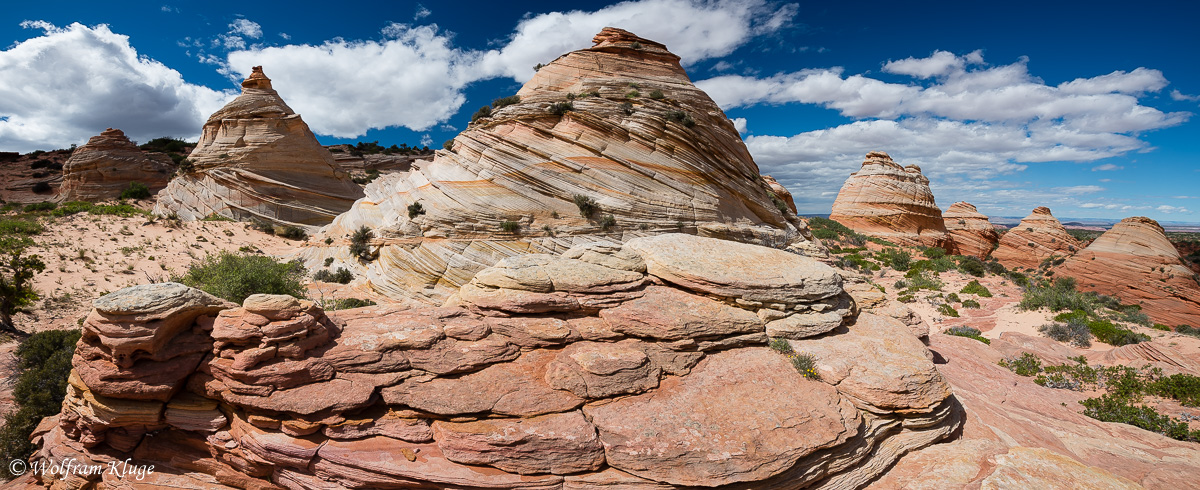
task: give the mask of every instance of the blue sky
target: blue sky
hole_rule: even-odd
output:
[[[1022,216],[1044,204],[1061,217],[1121,218],[1138,214],[1161,220],[1200,222],[1200,64],[1195,62],[1200,33],[1193,25],[1200,8],[1191,2],[987,2],[813,2],[637,0],[626,2],[539,2],[304,2],[26,2],[6,4],[0,24],[0,151],[51,149],[80,143],[107,127],[119,127],[139,141],[163,135],[195,138],[204,119],[237,93],[237,84],[253,65],[262,64],[278,90],[326,144],[359,140],[428,145],[435,148],[461,130],[474,110],[497,97],[514,93],[532,73],[532,65],[585,46],[601,26],[612,25],[664,43],[682,57],[692,79],[715,99],[739,127],[762,172],[772,174],[793,192],[802,213],[827,213],[840,185],[871,149],[887,151],[900,163],[921,165],[942,208],[965,199],[990,216]]]

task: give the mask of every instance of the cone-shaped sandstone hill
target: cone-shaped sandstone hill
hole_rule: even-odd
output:
[[[852,174],[844,184],[834,202],[830,218],[862,234],[887,240],[900,245],[914,246],[949,247],[948,236],[940,210],[929,187],[929,180],[921,174],[921,169],[915,165],[903,167],[893,161],[887,153],[880,151],[873,151],[867,154],[860,170]]]
[[[133,181],[147,185],[151,192],[156,192],[166,186],[175,171],[175,166],[169,157],[161,153],[148,153],[141,150],[118,129],[108,128],[99,135],[93,137],[85,144],[75,149],[63,167],[63,179],[57,199],[65,201],[94,201],[117,198]]]
[[[945,227],[950,235],[953,245],[954,253],[982,258],[986,258],[996,247],[999,241],[999,234],[986,215],[979,212],[973,204],[959,201],[953,204],[943,215]]]
[[[781,247],[809,247],[803,222],[780,212],[770,197],[770,190],[731,121],[705,93],[693,85],[674,54],[663,45],[615,28],[606,28],[593,39],[595,46],[565,54],[542,68],[513,96],[499,101],[429,161],[415,161],[410,171],[382,176],[367,187],[367,195],[321,233],[335,242],[326,246],[320,236],[302,256],[310,267],[321,267],[329,256],[367,277],[373,290],[395,299],[418,296],[426,303],[439,303],[479,271],[505,257],[527,253],[560,253],[578,243],[599,241],[617,244],[636,237],[677,231]],[[349,254],[349,235],[364,225],[373,231],[372,249],[379,257],[365,264]]]
[[[1200,287],[1193,272],[1185,266],[1180,256],[1165,234],[1163,228],[1154,220],[1143,217],[1131,217],[1123,220],[1098,238],[1086,248],[1066,261],[1055,271],[1059,274],[1077,278],[1077,288],[1118,297],[1124,303],[1141,305],[1143,309],[1154,321],[1172,326],[1181,325],[1200,326]]]
[[[306,124],[279,96],[260,67],[254,67],[252,74],[243,83],[243,93],[211,116],[205,124],[198,145],[187,158],[191,164],[160,193],[155,212],[161,215],[174,213],[186,220],[199,219],[215,214],[239,220],[256,220],[278,224],[314,227],[327,224],[337,215],[349,209],[355,200],[363,196],[363,190],[346,174],[338,170],[330,153],[320,145]]]
[[[1000,239],[998,248],[991,255],[1008,268],[1038,268],[1042,261],[1053,256],[1066,257],[1075,253],[1080,247],[1080,243],[1068,233],[1059,221],[1053,217],[1048,207],[1037,207],[1014,228],[1005,233]]]

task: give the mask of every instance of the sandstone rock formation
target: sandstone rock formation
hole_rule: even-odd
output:
[[[1080,247],[1079,242],[1067,232],[1060,222],[1052,216],[1050,209],[1046,207],[1037,207],[1015,227],[1007,231],[1000,239],[999,245],[991,256],[1008,268],[1038,268],[1043,260],[1053,256],[1064,258],[1076,253]]]
[[[1045,351],[1064,347],[1049,338],[1035,338],[1007,332],[989,346],[971,339],[937,334],[930,336],[930,347],[940,359],[938,367],[968,414],[961,434],[954,441],[930,446],[906,455],[882,477],[866,488],[881,489],[912,488],[977,488],[994,489],[1017,488],[1189,488],[1195,485],[1195,476],[1200,470],[1200,447],[1195,442],[1179,441],[1126,424],[1102,422],[1084,415],[1078,402],[1090,396],[1078,391],[1042,387],[997,365],[1000,360],[1029,350],[1013,344],[1043,344]],[[1064,359],[1052,363],[1069,363]]]
[[[211,317],[209,297],[176,284],[134,287],[102,298],[94,314],[159,319],[137,327],[149,348],[110,367],[121,378],[145,383],[145,366],[158,366],[157,339],[176,339],[166,345],[206,345],[205,355],[179,392],[97,393],[114,382],[74,374],[62,415],[45,420],[35,434],[38,462],[91,464],[131,458],[131,464],[156,464],[151,482],[118,481],[112,474],[70,475],[70,487],[140,485],[180,488],[540,488],[547,489],[664,488],[734,485],[738,488],[854,488],[873,480],[903,454],[945,438],[960,426],[962,414],[920,340],[899,320],[864,312],[857,316],[837,271],[811,258],[769,248],[684,234],[633,239],[622,247],[590,243],[558,256],[536,254],[510,258],[478,274],[445,307],[410,309],[389,305],[330,312],[288,296],[256,295]],[[820,380],[803,377],[785,355],[766,347],[769,331],[780,322],[793,350],[816,355]],[[75,373],[114,357],[82,358],[89,351],[80,346]],[[47,486],[63,475],[36,475]],[[177,370],[164,385],[177,386]]]
[[[184,220],[197,220],[215,214],[238,220],[255,220],[276,224],[315,227],[327,224],[337,215],[349,209],[355,200],[363,196],[363,190],[336,167],[330,153],[320,145],[303,120],[281,99],[260,67],[254,67],[253,73],[242,83],[243,93],[211,116],[205,124],[198,145],[188,157],[191,167],[181,166],[181,172],[159,195],[154,213],[164,215],[174,213]]]
[[[949,238],[940,210],[936,204],[927,179],[916,165],[900,166],[886,153],[881,151],[873,151],[867,154],[860,170],[852,174],[844,184],[835,200],[830,218],[860,233],[890,241],[905,246],[950,247]]]
[[[797,211],[792,194],[786,188],[770,175],[763,175],[762,177],[769,187],[772,193],[785,204],[792,214],[798,213]]]
[[[1154,321],[1171,326],[1183,325],[1200,326],[1200,283],[1196,282],[1199,276],[1188,268],[1157,222],[1146,217],[1132,217],[1122,220],[1056,269],[1056,273],[1076,278],[1079,290],[1093,291],[1117,297],[1127,304],[1138,304]]]
[[[529,253],[559,253],[577,244],[602,241],[616,246],[635,237],[679,231],[775,246],[811,247],[803,220],[782,214],[769,197],[770,190],[730,120],[707,95],[692,84],[676,57],[662,45],[618,29],[606,28],[594,38],[594,47],[569,53],[541,68],[518,92],[519,101],[499,105],[455,138],[450,151],[438,150],[431,160],[414,162],[410,172],[383,175],[366,187],[366,196],[324,230],[301,256],[311,268],[321,266],[326,258],[335,258],[335,267],[356,268],[372,290],[395,300],[414,298],[426,304],[439,304],[479,271],[505,257]],[[379,257],[365,264],[349,254],[347,236],[364,225],[373,231],[372,249]]]
[[[75,149],[63,167],[63,178],[57,198],[64,201],[94,201],[117,198],[133,182],[143,183],[153,193],[165,187],[175,172],[175,166],[170,158],[164,154],[143,152],[118,129],[108,128],[99,135],[93,137],[85,144]]]
[[[1000,236],[994,226],[988,221],[988,217],[977,211],[974,205],[964,202],[955,202],[943,215],[945,226],[950,236],[954,253],[978,257],[982,259],[986,258],[998,244]]]

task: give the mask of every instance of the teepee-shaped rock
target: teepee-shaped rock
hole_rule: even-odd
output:
[[[1166,236],[1162,227],[1154,220],[1143,217],[1131,217],[1121,221],[1055,270],[1058,274],[1076,278],[1078,289],[1115,296],[1128,304],[1139,304],[1154,321],[1172,326],[1182,325],[1200,326],[1200,286],[1194,273],[1185,265],[1176,249]]]
[[[899,166],[886,152],[872,151],[867,154],[860,170],[851,174],[836,197],[830,218],[859,233],[887,240],[900,245],[910,246],[947,247],[949,243],[941,212],[936,204],[927,179],[917,165]]]
[[[117,198],[133,182],[143,183],[152,192],[156,192],[166,186],[175,170],[175,166],[169,157],[161,153],[148,153],[141,150],[118,129],[108,128],[99,135],[93,137],[85,144],[75,149],[63,167],[63,178],[58,197],[61,201],[94,201]]]
[[[615,245],[639,236],[681,231],[694,234],[783,247],[809,245],[802,220],[781,212],[771,200],[768,187],[732,122],[705,93],[693,85],[676,57],[663,45],[615,28],[606,28],[593,39],[595,46],[569,53],[542,67],[514,96],[499,100],[430,160],[413,162],[411,171],[381,176],[366,188],[367,196],[321,232],[335,243],[314,240],[302,255],[310,266],[320,267],[329,257],[367,277],[373,290],[396,299],[415,296],[427,303],[439,303],[480,270],[508,256],[530,253],[560,253],[576,244],[596,241]],[[371,243],[379,259],[365,263],[349,255],[347,236],[366,225],[376,238],[387,237],[387,243]]]
[[[986,258],[996,247],[999,241],[999,234],[986,215],[979,212],[973,204],[959,201],[953,204],[943,215],[944,223],[953,243],[954,253],[982,258]]]
[[[364,192],[347,174],[338,170],[330,153],[320,145],[303,120],[281,99],[260,67],[254,67],[252,74],[242,83],[243,93],[211,116],[205,124],[197,147],[188,157],[189,164],[182,167],[182,174],[173,180],[159,196],[155,212],[162,215],[174,213],[186,220],[199,219],[215,214],[239,220],[256,220],[279,224],[315,227],[326,224],[350,207]]]
[[[1068,233],[1059,221],[1053,217],[1049,208],[1042,206],[1035,209],[1015,227],[1006,232],[1000,239],[998,248],[991,255],[1008,268],[1038,268],[1042,261],[1053,256],[1064,257],[1074,254],[1080,247],[1080,243]]]

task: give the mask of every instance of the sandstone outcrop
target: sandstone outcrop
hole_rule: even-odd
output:
[[[785,204],[791,213],[795,214],[797,211],[792,194],[786,188],[770,175],[763,175],[762,177],[769,187],[772,193]]]
[[[120,291],[98,300],[96,316],[119,310],[124,318],[156,318],[139,345],[151,345],[162,337],[187,346],[179,337],[204,331],[207,350],[182,390],[153,398],[97,393],[104,385],[72,374],[70,395],[61,415],[46,420],[35,434],[38,462],[91,464],[131,458],[131,464],[156,464],[151,483],[118,480],[114,475],[71,475],[70,487],[159,485],[177,488],[536,488],[547,489],[660,488],[735,485],[739,488],[850,488],[867,484],[905,453],[943,439],[960,427],[962,414],[920,340],[900,321],[866,312],[857,316],[837,271],[811,258],[769,248],[683,234],[633,239],[623,246],[585,245],[558,256],[537,254],[511,258],[476,275],[445,307],[411,309],[388,305],[325,313],[310,302],[285,296],[254,295],[237,308],[176,284],[154,285],[153,292],[174,291],[175,300],[145,293],[147,285]],[[786,341],[796,352],[816,354],[820,380],[801,376],[788,357],[766,346],[771,323],[792,320],[823,328],[793,332]],[[113,366],[128,379],[156,356],[140,352]],[[108,358],[85,359],[81,343],[75,371]],[[743,258],[739,264],[722,268],[719,258]],[[37,475],[48,486],[60,475]]]
[[[731,122],[708,96],[692,84],[676,57],[660,44],[618,29],[606,28],[594,38],[595,46],[565,54],[539,70],[515,95],[476,120],[453,140],[450,150],[437,150],[431,159],[413,162],[411,171],[383,175],[367,186],[366,197],[327,227],[299,256],[312,268],[333,257],[335,267],[353,268],[371,290],[394,300],[412,299],[425,304],[440,304],[479,271],[506,257],[531,253],[560,253],[581,243],[602,242],[617,246],[636,237],[681,232],[806,251],[815,248],[804,221],[781,212],[769,197],[771,191]],[[374,232],[370,250],[379,258],[365,263],[350,255],[348,237],[364,225]]]
[[[992,257],[1008,268],[1038,268],[1045,259],[1053,257],[1064,258],[1074,254],[1081,248],[1079,242],[1069,234],[1059,221],[1053,217],[1048,207],[1037,207],[1015,227],[1004,233],[999,242],[999,246],[992,252]]]
[[[159,194],[155,213],[161,215],[177,214],[183,220],[196,220],[215,214],[238,220],[254,220],[270,223],[314,228],[327,224],[365,194],[344,172],[338,170],[330,153],[320,145],[303,120],[281,99],[260,67],[255,67],[252,74],[242,83],[243,93],[211,116],[204,125],[198,144],[181,167],[181,173]]]
[[[929,182],[917,165],[899,166],[886,152],[873,151],[867,154],[860,170],[851,174],[840,190],[834,202],[830,218],[859,233],[883,239],[904,246],[950,247],[950,242],[941,212],[929,187]]]
[[[950,235],[953,250],[955,254],[974,256],[983,259],[987,258],[998,245],[1000,237],[998,232],[985,215],[979,212],[974,205],[962,201],[952,204],[943,215],[945,227]]]
[[[118,129],[108,128],[99,135],[93,137],[85,144],[75,149],[63,167],[63,178],[57,198],[64,201],[96,201],[116,198],[133,182],[144,184],[153,194],[165,187],[175,172],[175,166],[170,158],[164,154],[143,152]]]
[[[1132,217],[1122,220],[1095,240],[1086,248],[1070,258],[1055,270],[1058,274],[1076,278],[1079,290],[1094,291],[1119,298],[1126,304],[1138,304],[1154,321],[1171,326],[1183,325],[1200,326],[1200,284],[1197,275],[1188,268],[1158,222],[1144,217]]]

